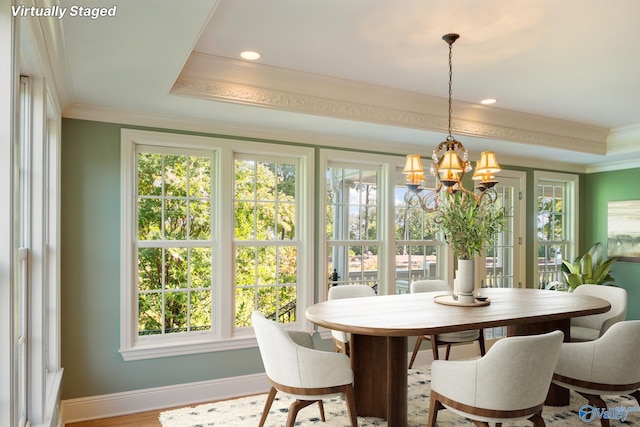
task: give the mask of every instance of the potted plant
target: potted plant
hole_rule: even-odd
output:
[[[493,238],[494,234],[503,230],[505,223],[505,209],[485,198],[480,199],[471,193],[460,191],[446,194],[444,201],[438,209],[435,221],[445,240],[451,248],[454,255],[458,260],[458,276],[456,281],[459,288],[454,285],[454,296],[463,295],[467,297],[473,293],[474,285],[474,279],[473,275],[475,258],[481,253],[485,243]]]
[[[610,282],[615,282],[610,273],[610,268],[620,257],[606,257],[606,251],[602,243],[597,242],[586,252],[578,257],[572,262],[562,259],[563,268],[562,272],[569,291],[573,291],[577,287],[583,284],[606,284]]]

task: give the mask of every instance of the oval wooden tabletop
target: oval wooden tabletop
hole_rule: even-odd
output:
[[[306,316],[311,322],[326,328],[365,335],[380,336],[405,336],[428,335],[479,328],[526,324],[547,321],[553,321],[606,312],[610,309],[610,304],[605,300],[589,296],[562,292],[533,289],[507,288],[489,288],[480,290],[480,294],[489,298],[490,304],[485,306],[471,307],[462,307],[439,304],[434,301],[434,296],[443,294],[443,292],[422,293],[366,297],[326,301],[313,305],[306,310]]]

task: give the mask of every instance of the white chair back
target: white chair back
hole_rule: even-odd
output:
[[[266,374],[270,378],[274,381],[280,384],[292,387],[303,387],[299,373],[299,364],[297,354],[297,349],[298,345],[292,340],[287,332],[277,323],[267,319],[259,312],[256,311],[252,313],[252,320],[255,333]]]
[[[361,285],[337,285],[330,288],[328,292],[328,300],[333,300],[346,298],[350,298],[372,296],[376,296],[375,290],[369,286],[360,284]]]
[[[329,288],[328,295],[328,300],[335,300],[340,299],[362,297],[375,296],[376,294],[374,289],[367,285],[360,284],[358,285],[337,285]],[[345,332],[332,330],[332,337],[343,343],[350,343],[350,334]]]
[[[447,281],[436,279],[428,279],[426,280],[421,280],[415,281],[410,284],[410,292],[413,293],[429,292],[442,291],[453,291]]]
[[[528,417],[536,426],[544,425],[541,413],[550,385],[564,336],[561,331],[554,331],[546,334],[508,337],[497,341],[482,358],[473,360],[451,361],[435,360],[431,366],[431,390],[429,425],[436,425],[438,411],[443,407],[476,421],[501,423],[509,419],[519,419]]]
[[[565,343],[562,347],[555,372],[561,375],[594,383],[607,384],[627,384],[640,383],[640,320],[620,321],[613,325],[597,340],[585,342]]]
[[[576,295],[587,295],[592,296],[606,300],[611,304],[611,309],[607,312],[594,315],[571,318],[571,325],[581,327],[598,330],[600,331],[600,336],[615,323],[621,321],[625,320],[627,311],[627,291],[623,288],[606,285],[598,285],[584,284],[577,287],[573,293]]]
[[[547,334],[511,337],[497,341],[491,348],[484,357],[478,360],[478,374],[477,381],[478,391],[476,397],[477,406],[489,409],[502,409],[509,410],[533,407],[545,401],[564,335],[559,330]]]

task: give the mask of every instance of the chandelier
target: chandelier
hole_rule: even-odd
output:
[[[427,211],[437,209],[441,202],[440,196],[442,192],[453,193],[461,191],[475,198],[477,206],[485,200],[492,202],[496,200],[497,194],[493,188],[497,183],[494,174],[501,170],[493,151],[482,151],[480,160],[476,162],[476,168],[471,180],[476,182],[476,193],[463,188],[462,177],[473,169],[471,163],[468,159],[468,152],[461,142],[455,139],[451,134],[452,122],[452,45],[459,38],[458,34],[450,33],[441,37],[449,46],[448,135],[445,140],[439,144],[432,154],[433,163],[428,172],[435,177],[437,181],[436,189],[427,189],[423,188],[425,172],[419,154],[408,154],[403,172],[406,176],[408,190],[404,197],[408,206],[419,204],[422,209]]]

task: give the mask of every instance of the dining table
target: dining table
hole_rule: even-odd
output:
[[[602,313],[611,309],[607,301],[594,297],[563,292],[528,288],[484,288],[475,293],[486,300],[461,305],[448,293],[439,292],[387,295],[324,301],[308,307],[305,314],[308,320],[321,327],[351,333],[350,356],[354,377],[354,390],[357,415],[386,419],[388,427],[407,426],[407,375],[408,337],[507,326],[507,336],[538,334],[560,329],[564,333],[564,341],[570,340],[570,318]],[[568,391],[551,387],[546,404],[557,405],[568,404]]]

